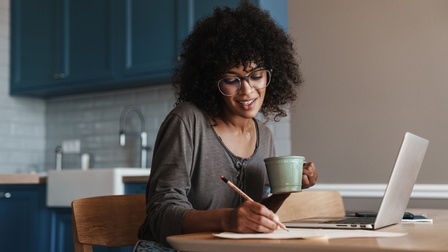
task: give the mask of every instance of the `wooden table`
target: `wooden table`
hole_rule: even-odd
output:
[[[394,232],[407,233],[406,236],[390,238],[350,238],[323,240],[317,240],[294,239],[284,240],[250,239],[239,240],[231,239],[224,239],[215,237],[210,233],[187,234],[168,237],[168,241],[176,250],[183,251],[192,251],[197,252],[201,251],[220,252],[246,252],[299,251],[364,251],[362,252],[374,251],[448,251],[448,210],[426,209],[409,209],[407,211],[417,214],[427,213],[428,217],[433,219],[433,223],[401,223],[380,229],[385,232]]]

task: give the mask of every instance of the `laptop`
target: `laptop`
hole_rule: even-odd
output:
[[[326,228],[349,229],[364,229],[373,230],[398,223],[402,220],[404,214],[425,154],[429,141],[412,133],[406,132],[399,152],[387,186],[378,212],[375,217],[360,217],[326,218],[312,218],[288,221],[283,223],[286,227],[295,228]]]

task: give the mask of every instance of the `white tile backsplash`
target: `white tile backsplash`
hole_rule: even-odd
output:
[[[159,126],[168,112],[167,107],[171,108],[175,101],[170,84],[162,86],[131,90],[72,96],[72,97],[55,98],[47,100],[47,129],[49,129],[47,136],[47,159],[46,166],[51,169],[55,164],[55,159],[50,157],[55,156],[54,149],[66,139],[81,139],[81,152],[91,153],[91,168],[120,167],[132,167],[139,166],[140,154],[140,138],[141,124],[137,114],[133,112],[129,113],[126,122],[126,144],[123,148],[119,144],[120,115],[126,106],[133,105],[141,110],[145,118],[145,131],[149,133],[148,143],[151,147]],[[63,158],[63,168],[77,168],[80,164],[80,157]],[[148,160],[151,160],[152,153],[151,150],[148,154]]]

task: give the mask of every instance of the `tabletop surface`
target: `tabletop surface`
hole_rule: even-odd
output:
[[[394,232],[407,233],[407,235],[401,237],[385,238],[351,238],[331,239],[327,240],[323,239],[314,240],[302,239],[271,240],[267,239],[244,239],[240,240],[216,238],[212,233],[201,233],[172,236],[168,237],[168,241],[176,250],[183,251],[228,251],[237,252],[241,251],[248,252],[254,251],[258,252],[277,251],[358,251],[400,251],[448,251],[448,210],[436,209],[408,209],[407,211],[417,214],[426,214],[429,218],[433,219],[433,223],[401,223],[380,229],[379,230],[386,232]]]

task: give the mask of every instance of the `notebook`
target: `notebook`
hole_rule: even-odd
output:
[[[363,229],[377,229],[398,223],[401,221],[408,203],[428,145],[429,141],[412,133],[406,132],[387,186],[380,205],[378,213],[375,217],[360,217],[328,218],[311,218],[285,222],[283,223],[286,227],[313,228]]]

